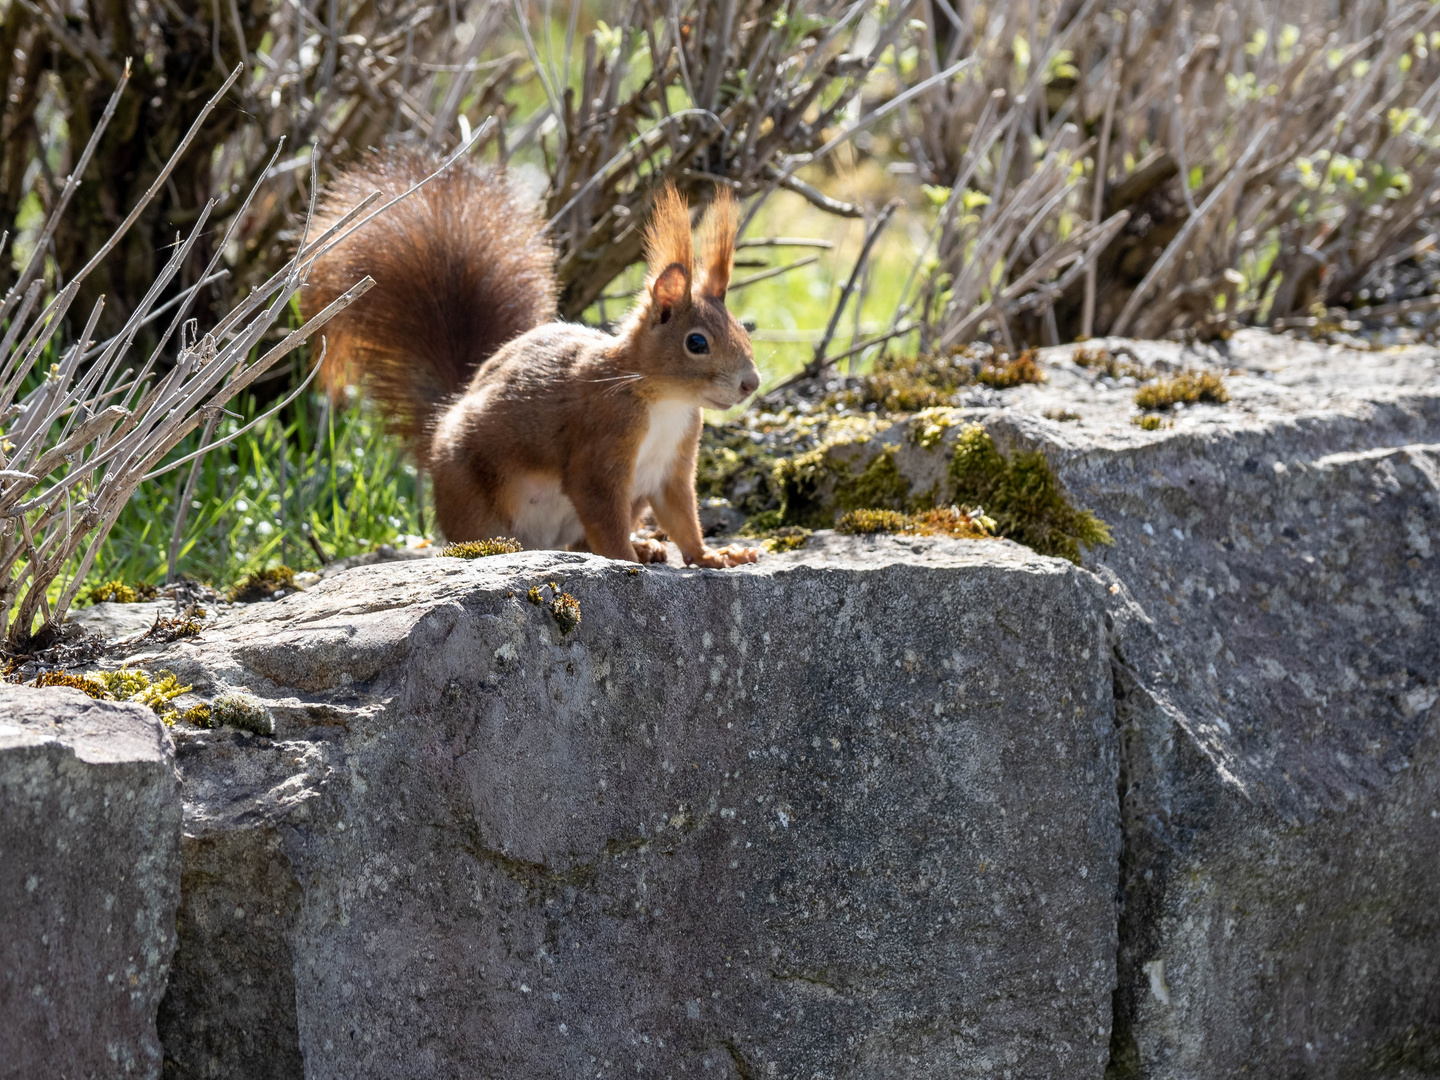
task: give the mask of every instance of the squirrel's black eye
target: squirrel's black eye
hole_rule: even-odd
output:
[[[699,333],[690,333],[685,340],[685,346],[688,351],[694,354],[705,354],[709,352],[709,344],[705,336]]]

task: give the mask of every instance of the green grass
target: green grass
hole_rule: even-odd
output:
[[[369,403],[354,399],[335,408],[315,393],[232,443],[206,455],[194,494],[177,563],[180,573],[222,587],[276,562],[299,569],[317,567],[319,560],[304,536],[311,530],[330,557],[342,557],[422,533],[415,470],[399,440],[388,434]],[[185,466],[140,488],[121,515],[102,548],[87,580],[164,581],[179,492],[190,466]],[[216,437],[231,433],[265,409],[247,394],[230,408],[241,417],[223,419]],[[196,448],[194,435],[174,451],[176,458]],[[281,499],[282,446],[285,460],[284,503]]]

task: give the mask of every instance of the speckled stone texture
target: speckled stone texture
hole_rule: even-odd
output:
[[[208,695],[245,686],[276,718],[274,739],[224,729],[179,737],[186,806],[180,945],[160,1024],[171,1076],[342,1077],[1102,1077],[1109,1052],[1120,844],[1114,701],[1102,588],[1090,574],[1007,543],[819,537],[809,549],[729,572],[629,567],[589,556],[549,553],[357,567],[279,603],[256,605],[162,658]],[[579,600],[583,622],[569,637],[527,591],[553,581]]]
[[[1319,1078],[1440,1076],[1440,687],[1440,353],[1431,348],[1362,353],[1247,332],[1217,346],[1095,341],[1162,369],[1205,367],[1225,373],[1232,401],[1170,413],[1158,431],[1132,425],[1134,379],[1109,380],[1071,362],[1072,347],[1041,350],[1047,383],[974,395],[974,408],[931,413],[919,423],[952,427],[928,450],[914,439],[915,421],[904,420],[830,456],[859,468],[888,445],[916,494],[942,480],[959,430],[981,422],[1003,449],[1043,449],[1075,501],[1097,512],[1114,531],[1115,544],[1085,557],[1106,584],[1121,745],[1124,836],[1120,945],[1111,1077],[1191,1080],[1248,1075]]]
[[[94,701],[76,689],[34,689],[0,684],[0,928],[0,1076],[73,1078],[159,1077],[162,1057],[155,1020],[175,942],[174,918],[178,896],[181,812],[172,743],[166,729],[150,710],[138,705]]]

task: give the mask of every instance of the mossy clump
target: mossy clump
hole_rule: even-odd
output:
[[[150,681],[148,686],[131,695],[128,699],[147,705],[167,724],[172,725],[178,710],[170,704],[173,699],[194,689],[189,685],[181,685],[177,677],[171,672],[161,672],[158,678]]]
[[[132,668],[122,668],[117,670],[83,674],[75,674],[58,671],[48,672],[38,676],[34,686],[66,686],[78,689],[99,700],[131,701],[148,706],[168,726],[184,716],[170,703],[173,699],[192,690],[190,685],[181,685],[173,672],[163,671],[153,678],[145,671]]]
[[[807,546],[812,530],[798,526],[783,526],[772,531],[770,535],[763,540],[762,547],[767,551],[773,553],[781,553],[803,549]]]
[[[175,617],[157,617],[155,622],[145,636],[154,641],[165,643],[198,635],[203,628],[203,623],[194,614],[187,614]]]
[[[1102,346],[1092,349],[1078,348],[1072,355],[1073,362],[1080,367],[1097,371],[1100,374],[1113,379],[1132,377],[1144,382],[1154,377],[1155,373],[1153,369],[1139,362],[1127,348],[1122,350],[1130,355],[1126,357],[1116,356]]]
[[[1083,418],[1080,414],[1067,409],[1052,409],[1043,412],[1043,416],[1048,419],[1058,422],[1074,422],[1079,421]]]
[[[550,608],[551,613],[563,635],[567,635],[574,631],[581,622],[581,610],[577,600],[570,594],[562,592],[551,601]]]
[[[842,511],[867,508],[905,509],[910,501],[910,484],[899,469],[896,460],[898,445],[886,445],[858,473],[846,462],[833,459],[834,448],[821,448],[777,463],[775,477],[782,494],[781,519],[784,524],[818,528],[832,524],[834,509]],[[833,479],[833,491],[828,506],[823,489],[827,476]]]
[[[228,726],[266,736],[274,735],[274,722],[269,712],[257,697],[244,693],[232,692],[217,697],[209,707],[209,723],[211,727]]]
[[[247,575],[228,592],[228,599],[233,603],[252,603],[268,599],[281,592],[295,589],[295,572],[287,566],[280,565]]]
[[[910,441],[922,449],[929,449],[941,442],[944,438],[946,431],[956,423],[956,415],[952,410],[937,409],[924,411],[911,422],[909,435]]]
[[[837,525],[837,532],[852,535],[887,534],[942,535],[965,539],[988,539],[994,537],[996,522],[979,509],[963,510],[957,506],[935,508],[912,514],[883,509],[863,509],[851,511],[843,515]]]
[[[131,668],[122,668],[118,670],[99,673],[97,677],[102,680],[108,693],[118,700],[129,700],[149,688],[151,681],[149,675],[142,670]]]
[[[974,376],[967,361],[958,354],[911,357],[902,359],[886,356],[880,358],[871,373],[860,378],[855,386],[827,395],[822,404],[825,409],[860,409],[885,413],[909,413],[950,404],[957,390],[973,381]]]
[[[1026,384],[1046,382],[1046,376],[1035,359],[1036,353],[1034,349],[1026,349],[1013,359],[999,353],[983,363],[975,377],[978,382],[995,389],[1007,389]]]
[[[1180,403],[1189,404],[1202,403],[1225,404],[1230,398],[1222,378],[1213,372],[1201,371],[1197,372],[1183,372],[1173,377],[1158,379],[1139,388],[1134,397],[1135,404],[1142,409],[1149,411],[1165,411]]]
[[[1131,423],[1146,431],[1154,431],[1168,425],[1161,417],[1153,414],[1143,414],[1132,417]],[[1171,421],[1169,426],[1174,426]]]
[[[738,535],[743,537],[762,538],[767,537],[783,526],[783,511],[779,509],[774,509],[760,512],[748,518],[742,527],[738,531]]]
[[[178,711],[172,713],[167,723],[172,727],[177,722],[183,722],[196,727],[205,728],[215,726],[212,722],[212,709],[210,705],[202,703],[190,707],[182,712]]]
[[[95,675],[74,674],[61,671],[52,671],[40,674],[33,685],[37,687],[67,687],[77,689],[96,699],[111,699],[103,681]]]
[[[544,586],[532,586],[527,593],[527,599],[536,606],[547,606],[563,635],[567,635],[575,630],[581,622],[581,611],[579,603],[572,595],[562,591],[560,583],[552,582]],[[550,589],[551,599],[547,602],[542,589]]]
[[[518,540],[503,537],[476,541],[470,541],[448,544],[440,551],[440,556],[467,559],[473,559],[515,553],[521,551],[522,547]]]
[[[697,492],[700,498],[726,498],[737,509],[749,516],[775,509],[779,502],[779,492],[773,479],[777,457],[763,445],[751,431],[737,425],[716,426],[707,424],[703,430],[697,461]]]
[[[90,588],[84,596],[90,605],[103,602],[130,603],[153,599],[157,594],[157,587],[149,583],[139,582],[131,586],[118,578]]]
[[[999,453],[990,435],[980,425],[972,425],[960,434],[949,471],[956,503],[983,506],[996,523],[996,533],[1025,545],[1041,554],[1063,557],[1078,564],[1081,548],[1113,543],[1108,526],[1093,513],[1072,506],[1042,451],[1019,452],[1008,459]]]

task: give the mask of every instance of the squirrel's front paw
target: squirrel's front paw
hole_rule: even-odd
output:
[[[716,568],[727,568],[757,561],[761,552],[759,547],[752,548],[737,544],[731,544],[722,548],[704,549],[698,557],[687,561],[703,567]]]
[[[637,561],[643,564],[656,563],[663,563],[667,561],[666,547],[664,543],[658,540],[642,538],[632,542],[636,552]]]

